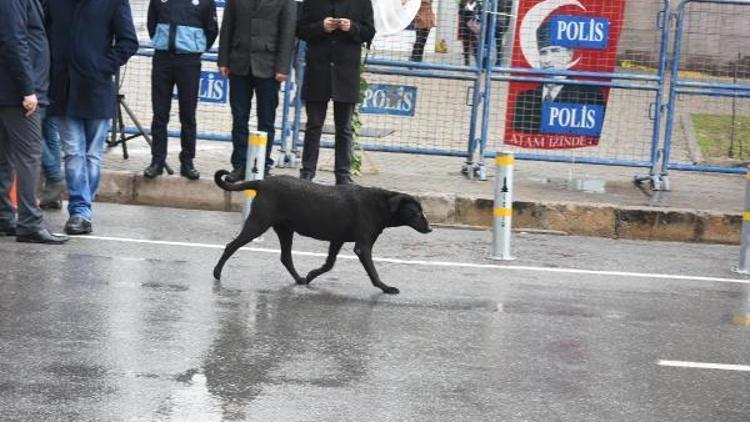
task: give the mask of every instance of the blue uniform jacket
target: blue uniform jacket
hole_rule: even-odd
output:
[[[111,118],[114,113],[116,89],[113,79],[115,73],[138,50],[138,42],[128,0],[54,0],[47,3],[48,31],[52,61],[49,94],[51,103],[48,114],[90,119]]]
[[[213,44],[218,34],[218,27],[216,13],[216,8],[214,0],[150,0],[148,12],[147,26],[155,51],[168,51],[180,54],[199,54],[209,49]]]
[[[16,106],[21,107],[24,96],[36,94],[40,105],[47,105],[48,76],[50,65],[49,51],[43,18],[43,10],[38,0],[3,0],[3,9],[0,15],[0,106]]]

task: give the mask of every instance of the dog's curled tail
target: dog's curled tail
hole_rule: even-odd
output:
[[[261,181],[245,181],[241,183],[233,184],[228,182],[223,179],[224,175],[225,176],[231,173],[230,172],[222,169],[217,171],[214,176],[214,180],[217,185],[223,189],[227,191],[242,191],[250,189],[257,189]]]

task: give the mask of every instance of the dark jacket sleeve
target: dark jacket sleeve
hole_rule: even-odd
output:
[[[109,70],[114,74],[120,66],[124,65],[132,55],[136,53],[138,49],[138,41],[133,22],[130,6],[128,0],[119,0],[120,4],[116,10],[112,23],[114,36],[114,44],[107,55],[106,59],[109,65]]]
[[[354,42],[361,44],[362,43],[367,43],[368,47],[375,35],[375,31],[372,5],[370,0],[363,0],[362,3],[363,8],[362,13],[362,20],[352,20],[352,26],[348,34]]]
[[[153,39],[158,21],[158,2],[161,0],[150,0],[147,15],[147,28],[149,35],[150,39]]]
[[[25,2],[20,0],[8,0],[7,8],[0,15],[0,53],[8,67],[13,78],[23,96],[34,94],[35,88],[29,56],[28,36],[26,27],[28,19]]]
[[[217,13],[216,9],[215,0],[209,0],[209,5],[208,12],[204,15],[203,20],[203,27],[206,39],[206,51],[210,50],[214,43],[217,37],[218,33]]]
[[[235,0],[226,0],[222,21],[219,42],[219,49],[217,63],[218,67],[229,67],[229,64],[231,45],[234,32],[234,16],[235,12],[233,4]]]
[[[278,38],[278,52],[275,61],[274,69],[276,73],[288,74],[289,68],[292,55],[292,51],[294,43],[296,19],[296,5],[295,0],[284,0],[283,8],[279,17]]]
[[[305,0],[302,5],[302,15],[297,25],[297,36],[304,41],[309,42],[319,39],[325,36],[326,34],[323,24],[323,20],[319,20],[315,17],[314,8],[316,7],[311,0]]]

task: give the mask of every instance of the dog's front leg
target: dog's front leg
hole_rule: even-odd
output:
[[[292,256],[293,230],[286,226],[278,225],[274,227],[279,239],[281,250],[281,261],[284,266],[292,276],[297,284],[305,284],[307,281],[298,274],[294,266]]]
[[[306,284],[308,284],[314,279],[324,273],[331,270],[335,264],[336,258],[344,242],[336,241],[332,241],[329,246],[329,250],[327,258],[325,263],[322,267],[312,270],[307,274],[306,279]]]
[[[398,294],[399,290],[398,288],[386,285],[380,279],[374,266],[372,259],[372,245],[361,242],[356,242],[354,252],[359,258],[374,286],[380,288],[385,294]]]

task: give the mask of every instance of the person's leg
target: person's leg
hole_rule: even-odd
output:
[[[411,57],[411,61],[420,62],[423,60],[423,55],[426,42],[430,32],[430,28],[416,28],[416,39],[413,48]]]
[[[307,119],[304,138],[304,142],[302,158],[302,167],[300,171],[300,178],[308,180],[312,180],[316,173],[320,142],[320,140],[327,110],[327,102],[312,102],[308,101],[306,104],[306,113]]]
[[[469,34],[465,34],[461,40],[462,42],[464,65],[467,66],[470,64],[471,46],[471,37]]]
[[[43,223],[43,215],[36,202],[36,190],[40,175],[41,156],[42,152],[41,114],[36,112],[26,117],[20,107],[4,107],[0,109],[5,133],[7,137],[4,142],[5,157],[15,171],[17,187],[17,223],[16,232],[17,236],[26,236],[31,235],[44,228]],[[7,203],[3,207],[7,216]],[[4,186],[9,184],[5,181]]]
[[[88,205],[91,211],[91,203],[95,200],[98,189],[101,174],[101,170],[107,135],[111,126],[111,119],[88,119],[85,121],[86,135],[86,158],[88,177],[90,201]]]
[[[8,134],[5,128],[6,113],[4,112],[4,108],[0,108],[0,236],[7,234],[10,235],[15,235],[16,217],[16,209],[13,204],[10,197],[10,193],[14,178],[14,170],[10,158],[10,147]]]
[[[265,169],[267,175],[274,164],[271,154],[275,137],[275,121],[279,95],[280,83],[272,78],[267,79],[255,79],[257,98],[258,130],[266,132],[268,137],[268,142],[266,148]]]
[[[355,104],[351,103],[334,102],[335,140],[335,158],[334,171],[336,180],[336,184],[348,184],[352,183],[350,174],[352,145],[352,120]]]
[[[64,155],[65,175],[69,198],[68,209],[70,217],[79,216],[87,220],[91,218],[89,205],[91,201],[87,168],[86,155],[86,141],[83,119],[57,116],[53,118],[58,128]]]
[[[181,151],[179,156],[181,165],[181,174],[190,179],[197,179],[201,175],[195,170],[193,161],[195,156],[197,131],[196,126],[196,110],[199,91],[201,64],[200,56],[191,55],[187,55],[179,58],[180,60],[179,66],[176,66],[176,80],[179,98],[179,112],[181,127],[180,137],[181,139]]]
[[[42,166],[45,179],[45,185],[40,195],[39,202],[40,208],[45,209],[49,208],[58,209],[62,207],[62,196],[66,188],[63,173],[61,169],[61,150],[59,133],[53,119],[45,117],[42,122],[42,135],[44,139],[42,157]]]
[[[151,128],[152,143],[151,148],[152,159],[151,164],[143,173],[148,177],[155,177],[162,174],[164,164],[166,160],[168,148],[168,122],[169,122],[173,88],[175,83],[175,73],[170,57],[164,54],[158,53],[153,57],[153,63],[151,75],[151,98],[153,113]]]
[[[244,179],[244,172],[247,150],[247,140],[249,132],[248,125],[252,99],[252,88],[250,76],[230,75],[229,79],[230,87],[230,104],[232,115],[232,135],[233,149],[231,157],[231,164],[241,177],[240,180]]]

